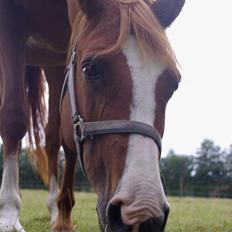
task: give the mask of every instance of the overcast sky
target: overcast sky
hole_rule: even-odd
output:
[[[175,93],[169,103],[167,108],[165,133],[163,141],[163,157],[172,148],[179,154],[193,154],[199,146],[204,138],[212,139],[217,144],[223,148],[229,147],[232,142],[232,44],[232,0],[186,0],[186,3],[180,16],[167,31],[170,41],[175,51],[181,67],[182,79],[179,88]]]

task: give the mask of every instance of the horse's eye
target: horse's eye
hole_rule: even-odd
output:
[[[85,60],[82,64],[82,68],[83,78],[87,80],[96,80],[100,79],[103,75],[104,74],[104,70],[103,63],[101,61],[88,59],[89,60]]]

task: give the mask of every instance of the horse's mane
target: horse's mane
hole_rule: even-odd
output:
[[[167,67],[176,73],[178,73],[177,68],[177,60],[168,40],[164,30],[161,26],[151,10],[147,2],[154,2],[150,0],[143,1],[145,0],[112,0],[116,7],[118,7],[120,14],[120,28],[118,37],[115,43],[97,52],[96,56],[116,53],[120,51],[128,37],[131,33],[135,35],[142,54],[143,54],[145,58],[154,59],[158,59],[165,63]],[[71,37],[70,50],[74,47],[87,23],[86,16],[81,12],[79,12],[74,21],[72,35]]]

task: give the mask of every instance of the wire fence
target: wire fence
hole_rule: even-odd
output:
[[[182,190],[165,190],[166,195],[170,196],[183,197],[197,197],[216,198],[232,198],[232,192],[226,191],[216,191],[213,187],[209,186],[204,186],[204,188],[199,189],[199,186],[195,185],[197,186],[192,186],[192,189]],[[40,181],[37,182],[30,182],[24,183],[26,182],[21,182],[20,187],[22,189],[39,189],[46,190],[49,188]],[[86,181],[78,182],[76,181],[74,185],[74,191],[83,192],[93,193],[94,189],[90,184],[86,184]]]

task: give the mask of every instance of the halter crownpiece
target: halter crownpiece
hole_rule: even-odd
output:
[[[126,120],[111,120],[101,121],[85,122],[79,113],[76,96],[75,83],[76,61],[76,49],[73,49],[71,56],[70,61],[67,67],[67,71],[62,91],[61,98],[60,107],[63,99],[67,89],[71,108],[71,116],[74,128],[74,138],[81,168],[86,176],[86,172],[84,167],[83,146],[83,142],[87,139],[94,139],[95,136],[110,134],[137,134],[151,138],[156,144],[158,148],[160,155],[162,148],[161,142],[161,138],[157,130],[153,127],[145,123],[136,121]]]

